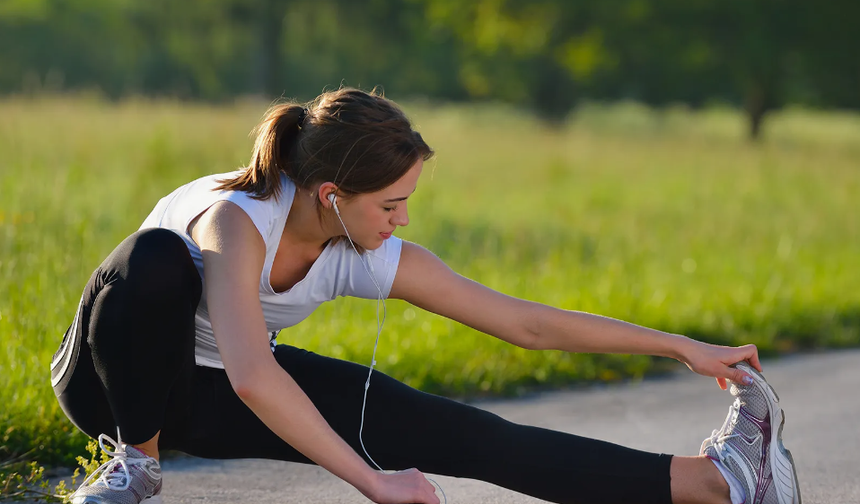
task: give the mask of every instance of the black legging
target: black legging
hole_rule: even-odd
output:
[[[206,458],[265,458],[308,463],[312,462],[269,430],[235,394],[224,370],[194,366],[194,316],[201,294],[201,281],[183,240],[170,230],[152,229],[135,233],[120,244],[97,269],[86,286],[79,311],[52,363],[52,383],[61,406],[73,423],[91,437],[120,430],[124,442],[135,445],[149,440],[160,430],[159,446]],[[482,480],[543,499],[561,503],[671,503],[669,470],[671,455],[654,454],[560,432],[513,423],[480,409],[416,390],[375,371],[368,397],[363,439],[372,457],[385,469],[417,467],[420,471]],[[363,457],[358,437],[363,388],[367,373],[366,366],[318,355],[292,346],[277,345],[273,357],[291,375],[335,431]]]

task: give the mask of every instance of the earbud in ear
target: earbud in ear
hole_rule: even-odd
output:
[[[335,193],[330,193],[328,196],[328,200],[332,203],[333,207],[334,210],[337,216],[340,217],[339,210],[336,201],[336,197]]]

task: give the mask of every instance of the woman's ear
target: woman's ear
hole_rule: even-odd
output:
[[[331,198],[330,200],[331,195],[337,195],[337,191],[338,189],[337,185],[332,182],[324,182],[317,188],[316,192],[316,196],[323,208],[331,209],[333,206],[333,202]]]

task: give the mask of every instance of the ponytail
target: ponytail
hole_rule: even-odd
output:
[[[244,191],[250,194],[253,198],[262,200],[280,196],[280,174],[284,173],[291,179],[295,180],[289,152],[296,146],[298,134],[308,112],[303,106],[291,103],[275,105],[268,110],[264,118],[254,130],[256,137],[250,165],[239,175],[231,179],[221,180],[216,190]]]

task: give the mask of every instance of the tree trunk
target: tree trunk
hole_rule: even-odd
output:
[[[565,70],[561,68],[550,58],[540,58],[535,65],[536,78],[533,84],[533,107],[540,118],[547,123],[556,126],[561,126],[578,99],[576,86]]]
[[[753,141],[759,141],[761,138],[761,127],[765,113],[763,110],[757,110],[753,111],[748,111],[749,119],[749,139]]]
[[[770,107],[769,93],[765,90],[765,86],[758,84],[754,84],[748,89],[745,107],[748,117],[749,128],[748,132],[750,141],[759,141],[761,138],[761,131],[763,120]]]
[[[281,46],[282,40],[284,16],[286,11],[286,2],[279,0],[264,0],[259,19],[261,51],[260,74],[261,92],[268,98],[275,98],[281,96],[284,91],[279,70],[283,63]]]

